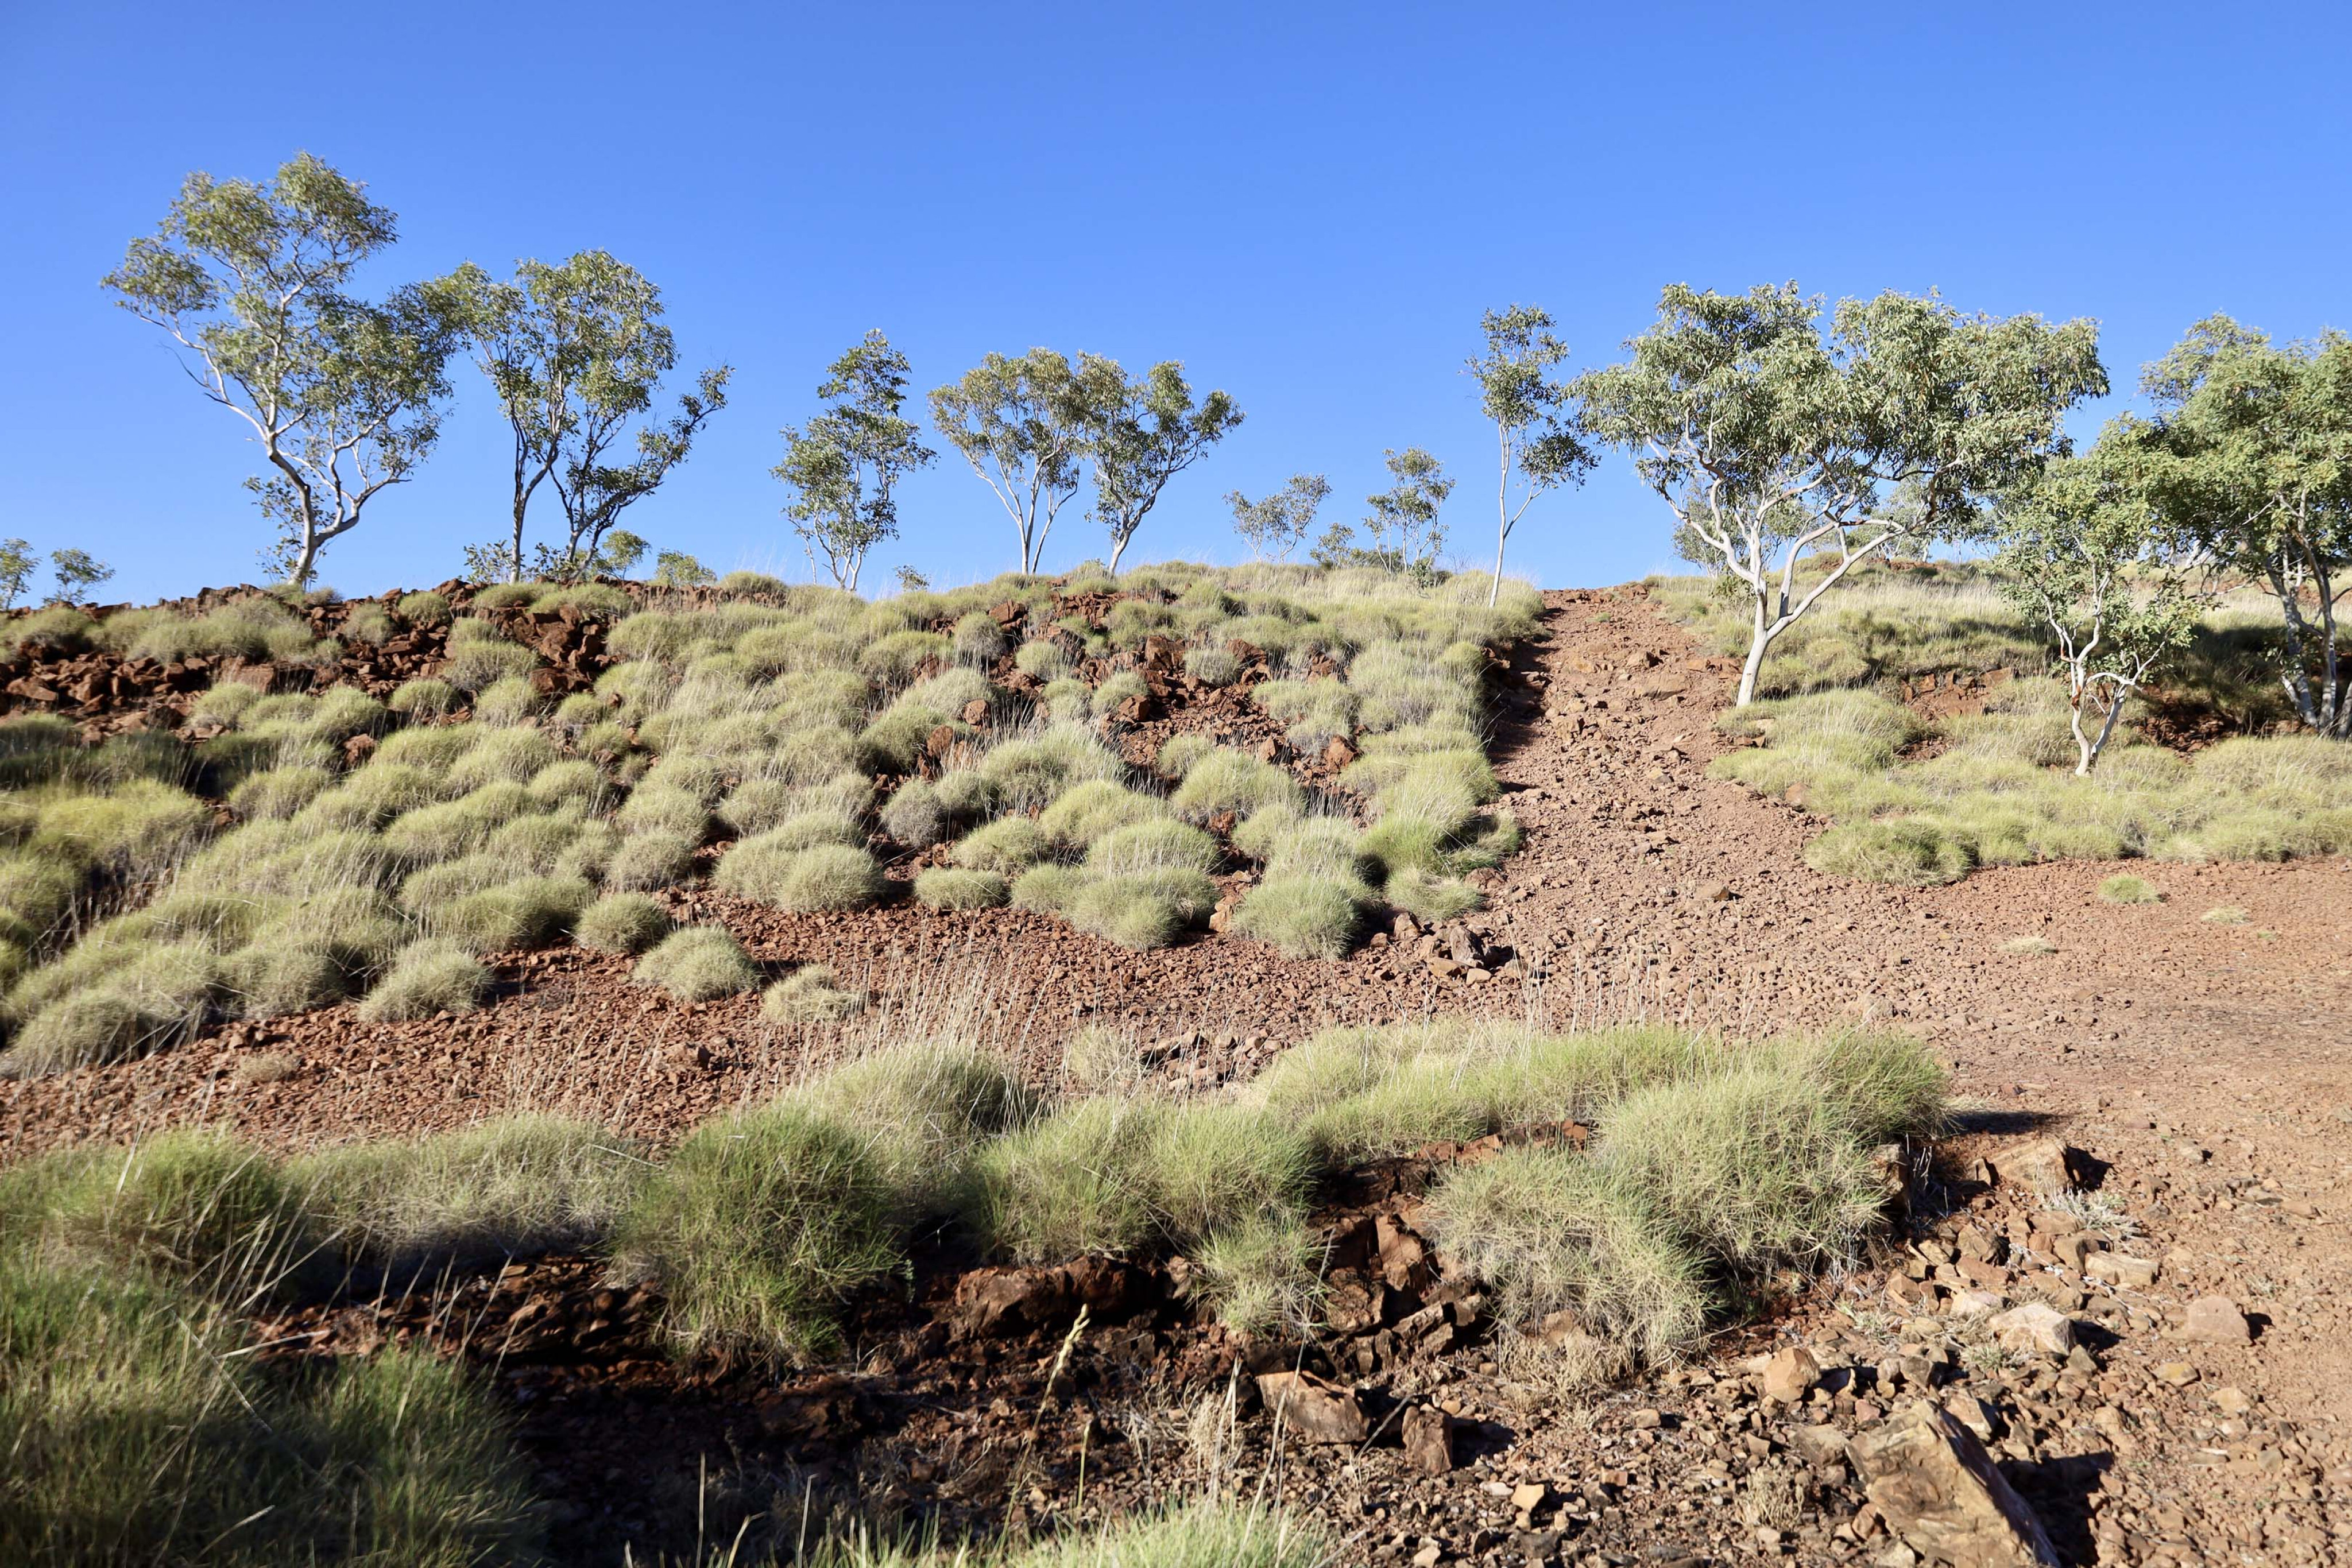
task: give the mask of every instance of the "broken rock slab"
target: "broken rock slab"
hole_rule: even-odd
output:
[[[2189,1304],[2180,1332],[2182,1338],[2192,1342],[2222,1344],[2245,1344],[2252,1337],[2248,1319],[2230,1298],[2216,1295],[2199,1298]]]
[[[2038,1517],[1995,1468],[1978,1439],[1942,1408],[1923,1403],[1909,1406],[1849,1443],[1849,1452],[1872,1504],[1900,1540],[1924,1558],[1959,1568],[2057,1568],[2058,1557]]]
[[[1259,1375],[1255,1381],[1267,1411],[1306,1441],[1328,1444],[1361,1444],[1370,1437],[1370,1422],[1356,1392],[1303,1371],[1284,1371]],[[1407,1436],[1410,1442],[1411,1415],[1407,1419]]]
[[[1456,1420],[1444,1410],[1432,1406],[1417,1405],[1406,1410],[1402,1422],[1402,1437],[1407,1460],[1425,1473],[1443,1476],[1455,1468]]]
[[[2005,1311],[1990,1321],[1990,1328],[2000,1344],[2014,1353],[2065,1358],[2077,1343],[2074,1320],[2046,1303],[2032,1302]]]

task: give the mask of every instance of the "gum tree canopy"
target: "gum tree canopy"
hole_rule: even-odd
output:
[[[907,473],[929,465],[936,455],[919,441],[919,427],[902,414],[910,361],[876,329],[833,362],[816,394],[829,402],[803,429],[784,425],[785,457],[771,473],[793,491],[785,511],[814,562],[820,560],[836,585],[854,592],[858,589],[864,560],[873,546],[898,535],[894,488]]]
[[[2074,402],[2107,391],[2094,321],[1965,316],[1935,298],[1891,293],[1838,303],[1823,333],[1822,304],[1789,283],[1727,296],[1676,285],[1664,290],[1654,327],[1628,343],[1629,361],[1585,373],[1571,383],[1586,431],[1634,456],[1637,469],[1675,513],[1681,551],[1718,572],[1752,604],[1751,636],[1737,701],[1750,702],[1771,643],[1862,561],[1895,545],[1920,547],[1982,532],[1981,501],[2017,486],[2068,446],[2058,422]],[[1810,585],[1798,581],[1799,560],[1815,551],[1834,553],[1834,563]]]
[[[122,265],[101,281],[124,308],[162,328],[194,358],[184,366],[203,394],[247,421],[272,473],[246,481],[281,537],[266,557],[291,583],[308,584],[323,545],[357,526],[367,503],[385,487],[407,478],[438,440],[438,404],[450,392],[446,365],[464,341],[464,312],[452,279],[400,287],[376,303],[346,293],[354,268],[395,240],[395,214],[365,199],[362,186],[306,152],[281,166],[269,185],[191,173],[155,235],[132,241]]]
[[[570,580],[598,569],[601,543],[625,508],[651,492],[686,458],[703,423],[725,404],[730,366],[704,371],[668,423],[650,423],[634,437],[637,458],[626,465],[610,462],[606,455],[626,439],[629,423],[649,413],[660,382],[677,363],[674,335],[664,322],[660,290],[635,268],[597,249],[556,264],[520,260],[509,284],[468,263],[456,276],[482,368],[513,434],[510,538],[488,553],[486,565],[514,581],[530,575]],[[523,548],[528,504],[542,481],[551,484],[565,514],[566,541],[561,552],[540,547],[536,561],[526,563]]]
[[[2352,671],[2347,671],[2337,607],[2352,582],[2352,339],[2336,331],[2284,347],[2222,315],[2198,323],[2165,359],[2147,368],[2142,385],[2158,408],[2154,421],[2121,418],[2101,437],[2101,451],[2132,465],[2145,495],[2168,527],[2200,544],[2216,562],[2268,590],[2282,615],[2281,681],[2303,724],[2320,736],[2352,740]]]

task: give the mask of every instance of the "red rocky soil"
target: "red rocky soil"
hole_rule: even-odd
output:
[[[2352,1166],[2347,862],[2147,869],[2165,902],[2119,908],[2095,900],[2104,864],[1983,872],[1951,888],[1889,889],[1818,876],[1801,855],[1818,821],[1706,774],[1727,679],[1634,590],[1548,594],[1548,632],[1504,674],[1498,768],[1528,843],[1493,879],[1491,909],[1442,933],[1388,932],[1339,965],[1291,961],[1230,936],[1137,956],[1018,912],[785,916],[700,891],[677,896],[779,967],[817,960],[877,997],[866,1020],[778,1031],[758,1022],[755,998],[687,1007],[630,988],[625,964],[567,950],[509,956],[502,996],[474,1017],[370,1027],[342,1009],[224,1030],[151,1060],[5,1086],[0,1155],[203,1118],[281,1146],[449,1126],[525,1106],[598,1116],[658,1142],[899,1022],[976,1021],[1045,1071],[1072,1028],[1099,1020],[1149,1040],[1160,1072],[1199,1085],[1243,1076],[1319,1024],[1471,1009],[1575,1023],[1642,1014],[1748,1033],[1853,1021],[1914,1030],[1947,1057],[1973,1108],[1885,1257],[1781,1303],[1704,1360],[1602,1395],[1547,1391],[1496,1346],[1474,1291],[1420,1252],[1411,1213],[1428,1161],[1370,1174],[1329,1213],[1346,1332],[1305,1353],[1235,1346],[1190,1319],[1160,1270],[1100,1264],[1008,1275],[933,1249],[906,1301],[867,1308],[841,1368],[788,1378],[669,1364],[649,1328],[657,1284],[616,1285],[583,1260],[533,1261],[289,1323],[320,1352],[424,1332],[497,1364],[551,1495],[566,1558],[608,1561],[624,1541],[656,1545],[702,1483],[727,1510],[919,1506],[953,1524],[1071,1521],[1203,1479],[1286,1497],[1332,1523],[1349,1562],[1912,1562],[1934,1524],[1911,1518],[1926,1452],[1946,1490],[1993,1507],[1992,1462],[2036,1511],[2061,1561],[2140,1563],[2342,1562],[2352,1528],[2344,1178]],[[2042,1197],[2060,1147],[2137,1233],[2090,1236]],[[2033,1561],[2015,1531],[1955,1551],[1969,1562]],[[1932,1430],[1904,1425],[1922,1395],[1946,1412]],[[2045,936],[2055,954],[2005,953],[2017,936]],[[1265,1400],[1286,1401],[1287,1435],[1271,1437]]]

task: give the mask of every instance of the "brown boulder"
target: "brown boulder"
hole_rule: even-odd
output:
[[[2251,1326],[2246,1317],[2231,1299],[2216,1295],[2200,1298],[2189,1303],[2181,1330],[2182,1338],[2194,1342],[2224,1344],[2244,1344],[2252,1339]]]
[[[1071,1281],[1066,1270],[1032,1268],[992,1268],[974,1270],[960,1281],[951,1301],[941,1314],[953,1342],[1037,1328],[1060,1318],[1070,1311]]]
[[[1271,1415],[1309,1442],[1360,1445],[1370,1437],[1370,1423],[1356,1392],[1302,1371],[1283,1371],[1260,1375],[1256,1379],[1259,1393]]]
[[[1865,1486],[1867,1499],[1899,1539],[1925,1558],[1959,1568],[2056,1568],[2058,1557],[2037,1516],[1996,1469],[1977,1438],[1942,1409],[1921,1403],[1850,1441],[1849,1453]]]
[[[1771,1356],[1763,1372],[1763,1390],[1766,1396],[1786,1405],[1799,1404],[1819,1381],[1821,1371],[1818,1360],[1803,1346],[1788,1346]]]
[[[2040,1193],[2053,1196],[2074,1190],[2078,1184],[2077,1175],[2083,1156],[2058,1138],[2038,1139],[2003,1152],[1992,1163],[2000,1181],[2024,1185]]]
[[[1443,1410],[1433,1406],[1418,1405],[1405,1410],[1402,1424],[1402,1435],[1406,1459],[1417,1469],[1433,1476],[1449,1473],[1456,1465],[1454,1443],[1456,1425],[1454,1418]]]

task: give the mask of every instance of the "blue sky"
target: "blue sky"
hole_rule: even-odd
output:
[[[2352,322],[2352,19],[2342,5],[1582,6],[915,5],[627,7],[572,5],[319,6],[254,27],[173,5],[0,7],[0,198],[18,218],[0,252],[12,372],[0,379],[0,532],[89,549],[120,569],[113,592],[137,599],[252,578],[266,533],[238,483],[255,465],[239,424],[184,383],[156,332],[109,305],[96,281],[160,215],[187,170],[262,178],[298,148],[333,162],[402,216],[373,285],[601,246],[660,283],[685,355],[738,366],[732,401],[687,468],[629,526],[717,566],[807,571],[779,510],[777,425],[807,417],[824,363],[871,326],[887,329],[930,387],[993,350],[1092,350],[1139,366],[1172,357],[1248,411],[1246,426],[1170,490],[1129,559],[1234,559],[1224,492],[1262,493],[1297,470],[1327,472],[1351,517],[1390,446],[1428,445],[1463,478],[1447,515],[1462,554],[1491,548],[1491,444],[1460,371],[1482,308],[1523,300],[1551,309],[1580,367],[1610,359],[1670,280],[1727,289],[1790,277],[1828,296],[1935,287],[1963,308],[2098,316],[2119,385],[2201,314],[2223,309],[2286,337]],[[325,555],[324,580],[354,593],[450,576],[462,543],[497,534],[506,505],[504,429],[477,372],[464,371],[440,452]],[[1550,585],[1619,581],[1670,563],[1666,517],[1618,459],[1580,490],[1539,499],[1513,539],[1515,560]],[[905,537],[875,558],[962,582],[1012,564],[1011,524],[952,451],[904,492]],[[1098,552],[1099,532],[1072,509],[1047,549],[1052,567]]]

